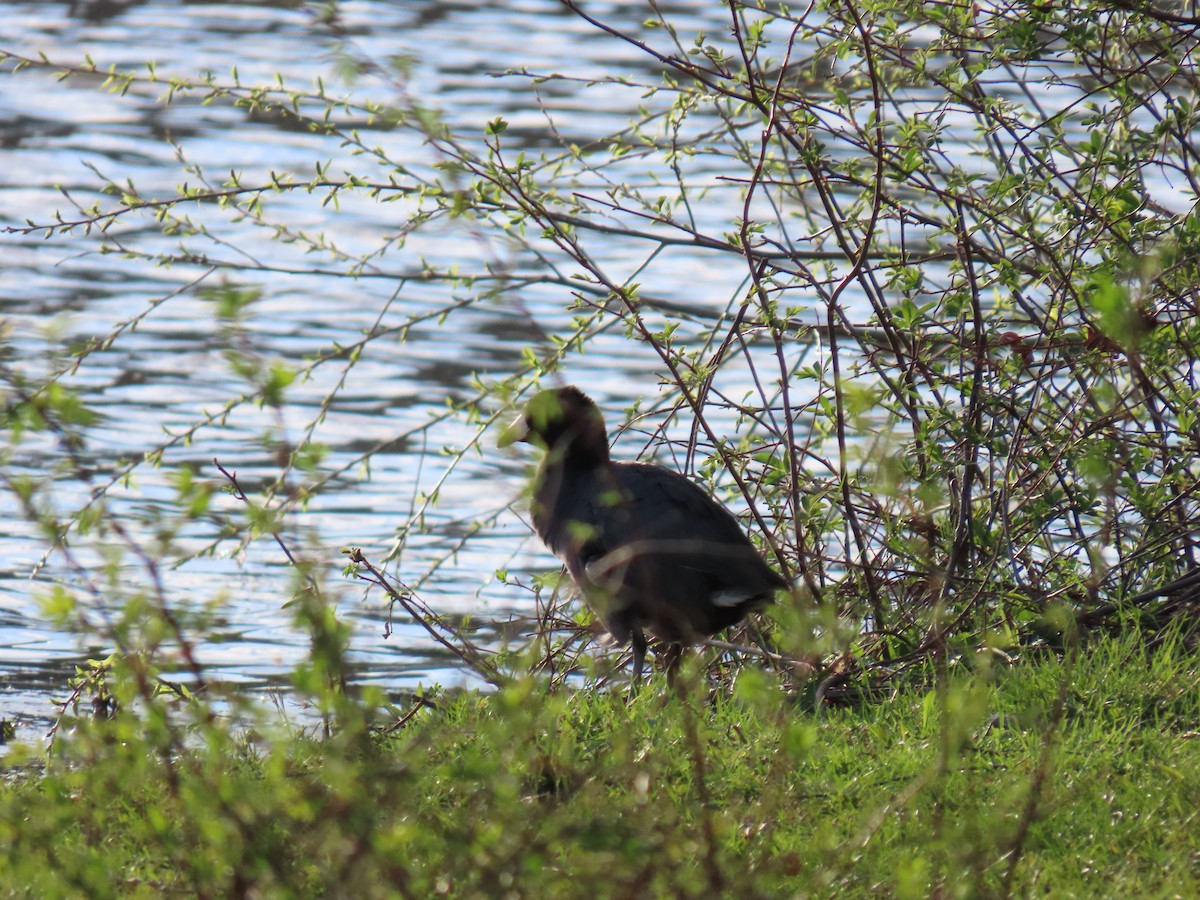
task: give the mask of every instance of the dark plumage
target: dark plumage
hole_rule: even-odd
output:
[[[533,487],[532,516],[536,532],[565,565],[592,608],[615,639],[623,645],[632,641],[634,680],[640,680],[649,632],[668,644],[667,669],[671,675],[683,649],[740,621],[747,613],[767,602],[787,582],[766,564],[733,515],[683,475],[655,465],[611,462],[604,421],[597,406],[577,388],[569,387],[537,393],[528,403],[522,417],[505,431],[500,446],[526,440],[546,450]]]

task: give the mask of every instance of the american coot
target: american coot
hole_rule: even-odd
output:
[[[764,562],[733,516],[684,475],[650,464],[611,462],[603,417],[594,402],[574,386],[537,393],[526,405],[523,416],[505,430],[500,447],[524,440],[546,451],[535,480],[531,507],[533,523],[538,535],[562,561],[605,627],[621,645],[632,642],[634,681],[639,682],[647,644],[645,629],[667,644],[666,667],[672,677],[683,649],[736,623],[787,583]]]

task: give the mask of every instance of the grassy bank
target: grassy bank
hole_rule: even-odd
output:
[[[1013,665],[952,668],[933,690],[902,690],[884,703],[814,714],[778,693],[766,676],[747,670],[731,693],[681,703],[656,683],[629,703],[618,695],[568,691],[546,696],[531,682],[491,695],[442,696],[387,736],[343,710],[344,727],[330,740],[235,741],[217,720],[196,722],[185,754],[165,751],[166,719],[153,711],[83,727],[60,744],[60,756],[41,777],[20,778],[0,791],[0,882],[15,895],[386,896],[989,896],[1009,893],[1105,896],[1188,896],[1200,889],[1197,825],[1200,814],[1200,676],[1193,654],[1171,642],[1152,651],[1130,640],[1101,640],[1071,660],[1051,655]]]

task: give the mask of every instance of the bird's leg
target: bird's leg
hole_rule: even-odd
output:
[[[641,677],[647,646],[647,642],[643,631],[638,627],[634,627],[631,632],[633,675],[633,683],[635,687],[640,685]]]
[[[663,654],[664,666],[669,686],[673,689],[677,688],[677,677],[680,663],[683,653],[683,645],[676,643],[668,643]]]

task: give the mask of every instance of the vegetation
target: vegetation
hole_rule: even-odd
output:
[[[642,25],[613,24],[566,0],[564,10],[646,57],[657,79],[611,78],[639,103],[627,127],[534,152],[498,116],[477,132],[452,128],[404,88],[404,67],[364,57],[338,28],[338,4],[320,6],[344,78],[390,80],[396,100],[384,103],[206,74],[199,78],[0,50],[9,81],[48,71],[68,80],[102,76],[105,90],[282,117],[351,157],[346,166],[315,160],[312,178],[209,173],[180,150],[181,185],[166,197],[105,176],[101,198],[7,229],[189,271],[191,278],[103,334],[65,348],[48,372],[2,359],[4,491],[49,544],[63,577],[46,599],[47,615],[117,651],[80,675],[42,774],[0,793],[0,871],[7,886],[38,896],[109,893],[455,895],[807,893],[1195,893],[1196,677],[1199,355],[1196,19],[1172,4],[825,2],[802,8],[728,1],[728,31],[692,37],[655,5]],[[352,550],[347,571],[381,589],[498,691],[417,699],[377,738],[387,698],[354,686],[320,548],[284,539],[289,516],[377,453],[327,465],[320,427],[371,359],[426,321],[448,322],[479,308],[518,309],[533,339],[512,371],[479,371],[473,391],[402,437],[420,438],[451,417],[474,429],[412,503],[397,549],[429,532],[426,511],[512,401],[612,334],[654,356],[666,393],[631,410],[629,422],[739,508],[796,593],[695,681],[687,701],[647,691],[626,704],[600,687],[608,677],[580,656],[589,625],[539,580],[535,634],[523,647],[482,647],[417,595],[501,509],[480,518],[422,572],[394,572]],[[209,677],[193,650],[218,620],[215,608],[180,608],[162,582],[162,568],[193,557],[196,533],[209,554],[273,536],[295,558],[294,616],[313,646],[292,680],[325,721],[322,741],[285,740],[247,699]],[[163,304],[205,297],[241,391],[134,459],[82,459],[95,418],[79,388],[80,373]],[[305,361],[266,358],[248,326],[270,278],[301,276],[436,286],[441,297],[385,320]],[[244,414],[256,421],[278,476],[252,489],[179,463],[174,450]],[[401,224],[364,251],[274,217],[270,200],[285,195],[319,203],[388,202]],[[721,304],[666,289],[676,254],[705,254],[743,280]],[[483,262],[399,264],[405,247],[441,230],[482,236]],[[150,524],[125,520],[113,495],[162,465],[175,491]],[[318,413],[292,440],[280,424],[293,391],[312,381],[327,385]],[[376,138],[385,128],[421,139],[433,160],[398,160]],[[228,250],[249,239],[269,241],[296,258],[252,263]],[[536,315],[528,301],[553,289],[567,315]],[[553,73],[528,73],[532,103],[561,79]],[[243,517],[212,512],[220,486],[235,496]],[[635,267],[607,263],[603,245],[619,238]]]
[[[444,695],[383,738],[369,738],[359,717],[348,715],[330,740],[242,743],[218,725],[196,721],[186,754],[171,748],[160,719],[129,715],[83,727],[44,776],[0,791],[0,884],[25,896],[618,896],[984,896],[1033,893],[1066,896],[1191,896],[1199,884],[1194,833],[1200,802],[1200,681],[1192,654],[1174,639],[1150,655],[1138,641],[1107,639],[1064,664],[1049,653],[1016,668],[990,667],[984,654],[973,672],[959,671],[939,693],[904,692],[888,703],[811,717],[757,671],[747,669],[729,694],[684,702],[663,693],[661,679],[628,703],[613,692],[545,691],[543,683],[525,680],[494,694]]]

